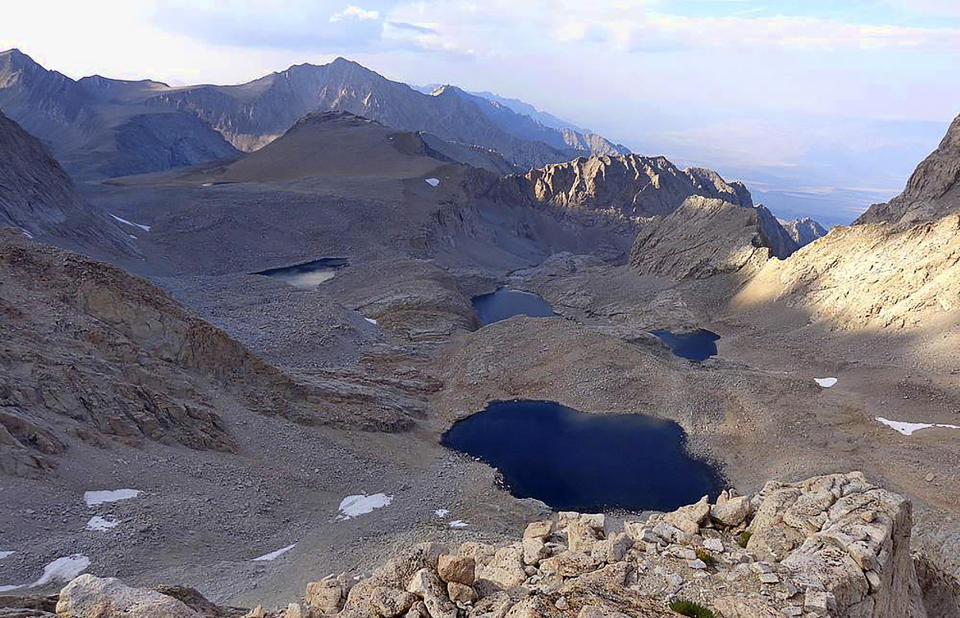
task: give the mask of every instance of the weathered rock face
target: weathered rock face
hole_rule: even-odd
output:
[[[89,206],[75,192],[73,182],[48,153],[40,142],[0,112],[0,152],[4,153],[0,161],[0,226],[13,226],[36,239],[54,241],[77,250],[98,255],[134,255],[135,250],[127,234],[118,227],[117,223]]]
[[[808,217],[791,220],[778,219],[779,223],[799,248],[803,247],[828,233],[828,230],[823,227],[820,223]]]
[[[887,203],[873,205],[855,221],[855,224],[882,223],[912,223],[939,219],[960,209],[960,116],[957,116],[951,124],[945,136],[936,150],[920,163],[908,181],[904,192]]]
[[[508,201],[519,201],[571,210],[603,212],[630,220],[671,214],[689,197],[695,195],[723,200],[730,203],[746,207],[754,205],[749,193],[741,183],[727,183],[715,172],[699,168],[680,170],[664,157],[646,157],[630,154],[626,155],[580,158],[568,162],[531,170],[525,174],[506,177],[490,190],[492,198]]]
[[[767,209],[761,206],[745,207],[720,199],[695,196],[686,199],[680,207],[665,217],[643,221],[631,252],[630,265],[640,273],[682,279],[692,278],[701,279],[724,273],[740,273],[747,276],[756,271],[773,256],[787,257],[795,246]]]
[[[291,604],[285,609],[272,612],[256,608],[248,617],[337,616],[341,618],[494,618],[620,618],[647,618],[675,616],[668,604],[683,598],[728,617],[926,618],[910,549],[910,505],[904,498],[868,483],[860,472],[822,476],[791,484],[770,482],[753,498],[723,492],[714,505],[706,499],[671,513],[653,515],[645,521],[625,521],[624,532],[609,531],[604,516],[561,513],[555,519],[529,524],[522,540],[498,547],[475,542],[465,543],[452,553],[431,542],[413,546],[397,555],[367,579],[356,581],[344,574],[307,585],[307,605]],[[59,607],[74,609],[78,618],[125,616],[124,609],[160,603],[171,604],[171,611],[183,612],[186,605],[161,599],[155,592],[130,589],[115,581],[84,575],[70,583],[61,594]],[[194,602],[188,609],[210,617],[223,610]],[[538,555],[529,560],[522,544],[532,540],[542,545]]]
[[[762,308],[774,301],[808,312],[814,319],[828,321],[837,327],[850,330],[870,328],[898,329],[923,327],[939,323],[956,323],[960,316],[960,214],[951,214],[939,220],[905,227],[876,224],[834,228],[829,235],[799,251],[787,261],[769,261],[732,301],[734,307],[741,310]]]
[[[807,591],[806,596],[825,599],[828,610],[839,616],[875,617],[888,616],[918,617],[926,615],[909,547],[911,520],[911,504],[902,497],[872,485],[858,472],[845,475],[829,475],[794,484],[768,483],[754,499],[757,513],[750,525],[751,534],[746,548],[761,558],[778,561]]]

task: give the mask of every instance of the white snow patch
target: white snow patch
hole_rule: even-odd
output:
[[[144,231],[149,232],[151,228],[150,226],[132,222],[117,216],[110,213],[110,216],[119,222],[125,224],[129,226],[136,227]]]
[[[436,516],[442,518],[446,517],[449,513],[449,510],[443,508],[435,510],[435,514]]]
[[[21,585],[0,585],[0,592],[5,592],[14,590],[24,587]]]
[[[341,502],[339,506],[340,514],[336,517],[339,519],[347,519],[372,512],[373,510],[387,506],[392,502],[394,496],[381,493],[370,495],[354,495],[345,497]]]
[[[15,553],[15,551],[0,551],[0,559],[6,558],[7,557]]]
[[[253,561],[272,561],[284,554],[295,547],[296,543],[290,545],[267,554],[258,557],[253,559]]]
[[[85,529],[91,531],[105,531],[113,528],[119,525],[120,521],[105,518],[98,516],[93,516],[87,523]]]
[[[43,574],[37,581],[30,585],[32,587],[40,586],[50,582],[59,581],[70,581],[76,577],[90,565],[90,559],[81,554],[74,554],[70,556],[58,558],[45,566]]]
[[[829,388],[833,386],[838,382],[837,378],[833,377],[828,377],[824,378],[814,378],[814,381],[820,386],[824,388]]]
[[[18,228],[24,236],[28,238],[29,239],[33,239],[34,237],[30,232],[22,228]]]
[[[459,529],[468,527],[468,522],[461,520],[455,520],[450,522],[449,523],[449,527]]]
[[[213,183],[211,182],[207,182],[200,185],[203,187],[208,187],[213,186]]]
[[[885,425],[906,436],[910,436],[915,432],[924,429],[937,427],[937,428],[960,429],[960,426],[947,424],[923,423],[915,423],[890,420],[882,417],[876,417],[877,421]]]
[[[375,319],[365,317],[364,319],[368,322],[374,325],[377,325],[377,320]]]
[[[433,187],[435,187],[439,185],[440,184],[440,180],[436,178],[426,178],[425,182]]]
[[[129,489],[118,489],[116,490],[88,491],[84,493],[84,499],[88,506],[95,506],[100,504],[134,498],[141,493],[139,490]]]

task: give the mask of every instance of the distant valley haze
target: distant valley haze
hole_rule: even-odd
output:
[[[129,80],[152,79],[172,85],[244,83],[298,63],[325,64],[341,55],[389,78],[413,85],[449,83],[465,90],[525,103],[538,122],[554,120],[595,133],[640,155],[665,155],[679,165],[712,167],[729,180],[742,180],[760,203],[782,218],[812,217],[826,225],[848,224],[870,205],[898,194],[916,163],[937,146],[960,103],[960,4],[952,0],[753,1],[745,0],[648,0],[639,2],[485,1],[282,0],[277,2],[148,0],[10,3],[0,24],[0,50],[17,47],[45,68],[75,79],[93,74]]]

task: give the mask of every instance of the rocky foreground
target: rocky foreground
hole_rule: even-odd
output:
[[[470,541],[454,549],[427,542],[405,549],[365,579],[348,574],[332,575],[307,585],[304,600],[273,611],[216,607],[193,590],[179,587],[131,588],[114,579],[82,574],[62,589],[57,600],[38,601],[21,615],[95,618],[171,616],[185,618],[232,616],[297,618],[331,616],[343,618],[393,617],[416,618],[540,618],[568,616],[579,618],[640,618],[665,616],[782,617],[918,618],[947,615],[951,608],[925,608],[910,548],[911,505],[905,498],[869,483],[860,472],[815,477],[796,484],[770,482],[754,497],[724,491],[713,505],[706,498],[676,511],[614,526],[603,514],[558,513],[554,519],[529,523],[521,539],[501,547]]]

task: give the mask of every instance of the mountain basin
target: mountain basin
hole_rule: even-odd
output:
[[[721,476],[711,465],[690,455],[685,449],[685,434],[677,423],[639,414],[600,415],[583,413],[555,402],[531,400],[491,401],[485,409],[454,424],[442,437],[443,446],[474,456],[499,469],[510,492],[518,498],[537,498],[554,509],[596,512],[613,509],[669,511],[695,502],[704,495],[715,496],[721,487]]]
[[[669,346],[674,355],[694,361],[703,361],[718,353],[716,342],[721,337],[712,331],[701,329],[689,332],[675,333],[668,330],[656,330],[650,331]]]
[[[342,257],[326,257],[315,260],[284,267],[267,269],[253,274],[272,277],[298,288],[305,289],[312,289],[321,283],[334,277],[337,271],[349,265],[349,259]]]
[[[554,317],[555,315],[550,304],[542,297],[534,293],[502,287],[494,292],[473,297],[472,302],[475,311],[482,324],[490,324],[517,315],[523,315],[533,317]]]

